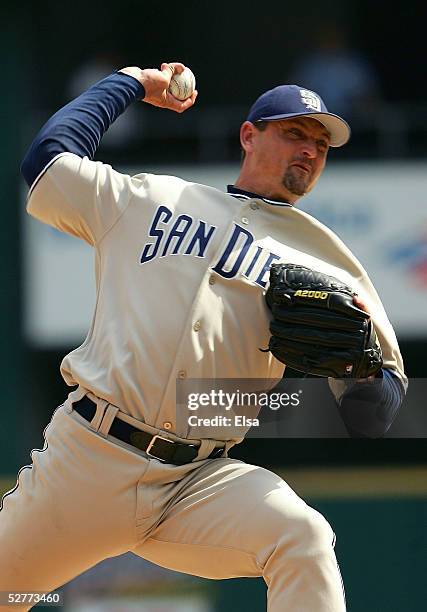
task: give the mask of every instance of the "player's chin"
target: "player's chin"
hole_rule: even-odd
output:
[[[306,193],[311,189],[311,184],[309,176],[302,176],[296,173],[287,171],[283,179],[283,186],[291,193],[298,196],[302,196]]]

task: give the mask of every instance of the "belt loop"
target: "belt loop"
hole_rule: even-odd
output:
[[[89,427],[93,430],[97,432],[98,431],[104,416],[105,410],[108,405],[107,401],[102,399],[98,399],[96,403],[96,411],[95,415],[92,420],[89,424]]]
[[[225,443],[224,451],[222,455],[223,458],[227,458],[228,456],[228,451],[236,444],[235,441],[230,440]]]
[[[215,447],[215,441],[211,439],[202,439],[200,445],[198,449],[198,453],[196,457],[193,461],[195,461],[205,459],[208,457]]]
[[[66,412],[70,414],[72,412],[73,408],[73,404],[79,401],[85,396],[87,392],[84,388],[80,387],[78,387],[78,388],[71,392],[69,394],[64,404]]]
[[[98,429],[99,433],[105,436],[107,436],[113,421],[119,411],[118,407],[109,404],[105,412],[101,423]]]

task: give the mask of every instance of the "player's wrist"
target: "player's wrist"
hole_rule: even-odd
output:
[[[131,66],[133,67],[126,67],[119,70],[118,71],[118,72],[134,78],[135,79],[143,86],[146,79],[144,76],[144,71],[140,68],[136,66]]]

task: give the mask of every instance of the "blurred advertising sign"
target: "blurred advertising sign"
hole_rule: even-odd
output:
[[[317,187],[301,201],[301,209],[311,214],[334,230],[353,252],[365,267],[383,303],[397,334],[402,337],[427,336],[427,175],[424,162],[399,162],[346,163],[327,168]]]
[[[399,337],[427,336],[427,173],[422,162],[369,162],[330,163],[313,192],[303,198],[297,207],[314,216],[335,231],[367,269]],[[23,259],[24,329],[28,341],[37,346],[51,347],[77,344],[83,341],[90,326],[95,301],[94,258],[92,249],[81,241],[61,233],[23,214]],[[144,171],[172,175],[225,190],[227,184],[234,183],[239,171],[238,166],[228,165],[190,166],[146,167]],[[131,168],[117,168],[131,174],[139,173],[143,169]]]
[[[81,599],[66,606],[65,612],[172,612],[213,612],[212,606],[199,598],[190,597],[180,600],[173,596],[146,597],[142,594],[140,598],[118,597],[108,597]]]
[[[171,612],[213,612],[212,602],[211,583],[205,580],[158,566],[128,551],[128,553],[104,560],[75,578],[62,587],[65,612]]]

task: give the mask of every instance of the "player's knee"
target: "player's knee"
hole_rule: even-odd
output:
[[[328,521],[317,511],[307,506],[306,511],[300,514],[293,522],[292,526],[283,525],[283,532],[281,540],[283,546],[291,557],[294,555],[299,557],[317,555],[331,554],[335,543],[335,535]]]
[[[334,547],[335,541],[335,535],[329,523],[322,514],[311,508],[310,511],[305,518],[304,525],[305,537],[308,542],[313,548],[323,550],[329,550]]]
[[[323,515],[305,503],[294,494],[290,494],[289,489],[277,489],[274,494],[268,496],[266,503],[267,510],[263,516],[264,522],[264,531],[270,552],[279,546],[282,551],[288,550],[290,555],[294,554],[299,556],[320,551],[331,553],[335,542],[335,535],[330,525]]]
[[[263,563],[263,575],[271,578],[275,571],[283,572],[291,563],[293,567],[310,567],[323,566],[326,560],[335,558],[334,548],[335,538],[333,531],[327,520],[321,514],[307,506],[303,510],[300,506],[299,511],[292,517],[287,516],[282,522],[281,529],[276,535],[275,545],[271,547]]]

